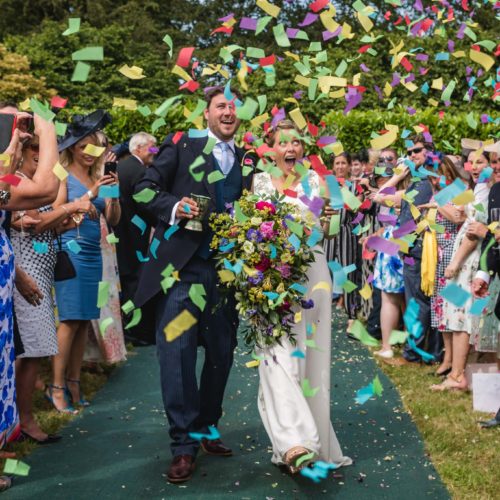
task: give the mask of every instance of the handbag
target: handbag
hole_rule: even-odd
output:
[[[58,250],[56,254],[56,262],[54,270],[54,281],[62,281],[70,279],[75,278],[77,274],[74,266],[67,252],[62,249],[62,240],[60,235],[57,235],[56,237],[58,245]]]

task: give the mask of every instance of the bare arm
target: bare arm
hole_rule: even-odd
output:
[[[451,262],[445,270],[445,278],[450,279],[454,277],[458,274],[463,263],[467,258],[476,248],[480,241],[479,239],[472,240],[466,237],[464,237],[459,248],[453,257]]]

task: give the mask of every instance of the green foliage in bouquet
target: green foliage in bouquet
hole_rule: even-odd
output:
[[[304,300],[306,272],[308,267],[316,258],[311,238],[319,231],[314,226],[314,220],[300,213],[296,206],[285,202],[283,197],[274,197],[266,198],[245,192],[241,199],[235,203],[230,213],[213,214],[210,219],[210,225],[215,234],[210,247],[217,251],[216,257],[221,285],[234,292],[239,313],[244,321],[244,335],[246,344],[251,347],[265,347],[276,343],[287,337],[293,341],[292,329],[295,319],[295,313],[302,307],[312,306]]]

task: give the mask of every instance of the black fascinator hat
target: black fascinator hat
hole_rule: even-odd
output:
[[[58,147],[59,153],[72,146],[84,138],[93,133],[104,128],[108,124],[112,121],[111,115],[106,110],[99,109],[87,115],[73,115],[71,124],[69,124],[65,135],[59,142]]]

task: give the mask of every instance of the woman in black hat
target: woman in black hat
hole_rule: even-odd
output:
[[[57,332],[59,352],[53,359],[53,382],[48,388],[47,397],[59,412],[74,413],[73,404],[87,405],[80,391],[80,373],[90,319],[99,319],[99,309],[97,305],[99,283],[102,278],[102,262],[100,244],[100,229],[99,214],[104,214],[107,223],[111,225],[118,224],[120,213],[119,197],[103,197],[100,191],[102,187],[117,184],[117,176],[113,174],[100,176],[104,156],[98,148],[102,147],[96,132],[110,122],[110,115],[100,109],[84,117],[76,116],[69,127],[66,135],[59,145],[61,163],[70,175],[62,182],[54,207],[78,198],[91,200],[94,208],[88,217],[73,217],[67,221],[71,228],[61,235],[63,249],[67,250],[76,271],[76,277],[56,282],[56,295],[60,324]],[[67,395],[71,396],[68,402]]]

